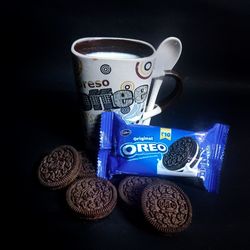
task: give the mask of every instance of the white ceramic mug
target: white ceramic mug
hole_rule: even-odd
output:
[[[171,101],[179,94],[182,87],[181,79],[172,71],[154,74],[158,71],[154,68],[157,52],[152,45],[144,41],[124,38],[102,37],[91,37],[76,40],[72,45],[71,49],[73,56],[76,83],[80,91],[81,110],[84,120],[84,125],[87,137],[90,138],[95,132],[95,126],[99,115],[104,111],[111,110],[119,114],[126,122],[138,124],[149,124],[150,118],[160,113],[167,105]],[[170,95],[168,95],[161,105],[156,105],[155,101],[160,88],[159,82],[161,83],[166,75],[173,76],[176,80],[176,84],[174,89]],[[181,49],[181,42],[176,38],[169,38],[164,41],[171,43],[174,41]],[[155,82],[159,84],[151,84]],[[150,110],[146,107],[151,107]]]

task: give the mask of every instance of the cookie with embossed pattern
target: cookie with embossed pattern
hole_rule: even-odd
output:
[[[81,162],[80,171],[78,175],[79,178],[94,177],[96,177],[96,170],[93,164],[89,159],[87,156],[87,155],[84,151],[80,151],[82,152],[79,152],[81,156]]]
[[[144,215],[146,219],[154,228],[162,233],[168,234],[177,233],[183,231],[188,228],[191,222],[192,218],[192,207],[189,199],[187,195],[178,186],[171,182],[167,181],[163,181],[150,184],[145,188],[142,194],[142,208]]]
[[[44,157],[40,164],[38,171],[38,178],[41,184],[47,187],[54,189],[58,189],[63,188],[67,186],[75,180],[79,173],[80,169],[80,162],[81,158],[77,150],[73,147],[69,145],[63,145],[56,148],[50,153]]]
[[[168,152],[164,154],[162,162],[163,162],[164,168],[165,166],[168,170],[175,171],[181,171],[185,168],[184,167],[188,166],[191,168],[196,164],[200,156],[200,152],[198,143],[191,137],[182,137],[176,141],[169,147]]]
[[[157,180],[157,178],[153,178],[140,176],[128,176],[123,179],[119,184],[118,191],[121,198],[125,203],[131,206],[139,208],[141,205],[141,195],[144,188],[149,184],[156,180]]]
[[[92,178],[83,178],[78,180],[71,185],[68,189],[66,193],[66,199],[68,204],[71,209],[84,219],[90,220],[94,220],[103,218],[109,215],[113,210],[116,205],[117,201],[117,192],[115,186],[110,182],[100,178],[94,177]]]

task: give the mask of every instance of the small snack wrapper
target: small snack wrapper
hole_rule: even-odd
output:
[[[102,178],[111,179],[113,175],[122,174],[126,174],[148,176],[158,176],[160,175],[167,176],[197,177],[203,179],[204,187],[210,192],[218,192],[220,175],[229,126],[223,124],[217,123],[209,130],[196,132],[163,127],[127,124],[120,116],[113,112],[104,112],[101,116],[100,141],[100,148],[98,154],[98,171],[97,175]]]

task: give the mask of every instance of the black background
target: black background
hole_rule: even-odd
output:
[[[222,0],[156,1],[111,2],[81,1],[58,1],[10,2],[8,7],[2,9],[3,23],[6,33],[4,41],[9,45],[9,76],[14,93],[6,106],[14,100],[14,107],[9,110],[16,121],[11,126],[13,137],[16,167],[10,169],[16,189],[14,212],[9,223],[13,239],[10,243],[17,243],[21,247],[65,249],[187,249],[218,249],[224,247],[228,249],[249,249],[249,225],[250,221],[249,204],[249,167],[250,93],[249,71],[250,21],[250,5],[248,0],[230,1]],[[67,207],[63,191],[50,191],[39,185],[36,175],[37,167],[42,156],[58,145],[69,144],[81,150],[83,146],[78,105],[71,60],[70,47],[73,41],[79,38],[91,36],[110,36],[134,38],[147,41],[156,47],[168,36],[177,36],[183,42],[183,52],[175,68],[184,78],[184,91],[182,97],[165,112],[151,121],[153,125],[194,130],[208,129],[215,121],[231,125],[222,171],[220,195],[211,194],[197,187],[194,182],[188,183],[177,180],[189,196],[193,206],[193,223],[187,231],[174,237],[165,237],[150,230],[139,212],[131,211],[124,206],[120,200],[114,211],[108,218],[95,222],[86,222],[74,217]],[[170,81],[160,94],[159,99],[170,89],[173,83]]]

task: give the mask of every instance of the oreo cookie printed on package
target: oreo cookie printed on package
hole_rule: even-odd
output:
[[[100,142],[100,147],[98,155],[98,176],[107,179],[111,179],[113,175],[120,174],[124,174],[150,176],[170,176],[197,177],[202,179],[205,187],[210,192],[218,192],[220,175],[229,127],[228,125],[217,123],[211,128],[205,131],[201,131],[197,132],[163,127],[128,124],[117,114],[113,112],[105,112],[101,115]]]

